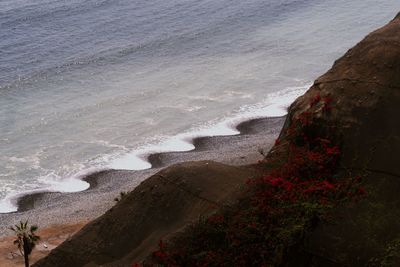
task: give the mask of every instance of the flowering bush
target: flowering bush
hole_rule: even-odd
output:
[[[152,254],[152,259],[143,266],[162,265],[160,266],[273,266],[280,265],[288,253],[301,245],[309,231],[313,229],[321,220],[325,220],[329,211],[343,202],[356,199],[365,194],[365,190],[360,186],[361,177],[338,177],[335,171],[340,158],[340,150],[338,138],[331,138],[326,134],[321,134],[319,122],[313,118],[311,111],[305,111],[292,121],[283,139],[275,141],[275,146],[284,146],[283,152],[277,156],[273,155],[260,163],[268,169],[265,175],[246,181],[249,197],[243,198],[236,206],[228,207],[206,219],[201,220],[169,245],[160,242],[159,249]],[[319,93],[311,100],[310,109],[320,107],[327,117],[331,111],[333,100],[330,96],[322,97]]]

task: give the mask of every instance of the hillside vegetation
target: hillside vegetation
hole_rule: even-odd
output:
[[[172,166],[149,178],[120,201],[111,210],[88,225],[72,238],[55,249],[45,258],[37,262],[34,266],[240,266],[400,266],[400,119],[400,15],[392,21],[369,35],[337,61],[329,71],[316,80],[311,88],[290,106],[285,125],[275,145],[262,162],[250,166],[234,167],[209,161],[184,163]]]

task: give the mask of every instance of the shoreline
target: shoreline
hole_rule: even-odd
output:
[[[212,160],[232,165],[244,165],[257,162],[262,157],[257,149],[269,150],[279,134],[286,116],[274,117],[252,119],[239,123],[235,128],[241,133],[237,135],[199,137],[192,140],[195,150],[180,152],[166,152],[150,154],[147,158],[153,168],[138,171],[128,170],[102,170],[89,174],[81,179],[91,184],[88,189],[80,192],[70,193],[48,192],[37,192],[22,196],[17,199],[18,211],[10,213],[0,214],[1,222],[0,238],[11,234],[5,229],[21,220],[28,220],[42,228],[55,224],[76,223],[83,220],[89,221],[101,215],[115,204],[114,198],[118,196],[119,192],[132,190],[143,181],[163,168],[183,161]]]
[[[398,121],[391,115],[400,109],[396,102],[400,97],[389,89],[400,83],[396,75],[399,66],[400,51],[390,46],[397,43],[395,32],[400,30],[399,14],[392,22],[372,33],[336,61],[331,69],[317,79],[313,86],[290,106],[287,117],[293,120],[271,118],[247,121],[236,127],[244,129],[239,136],[213,137],[193,140],[197,148],[192,152],[156,154],[148,158],[160,167],[180,162],[184,163],[171,166],[148,178],[105,214],[90,223],[80,232],[54,250],[48,257],[38,262],[35,266],[76,266],[80,265],[125,266],[135,263],[150,265],[176,263],[187,266],[198,261],[210,265],[226,262],[230,265],[274,264],[292,266],[325,265],[346,266],[387,265],[400,267],[398,225],[399,214],[393,208],[400,203],[398,196],[399,180],[384,174],[395,173],[399,166],[395,159],[388,160],[386,154],[395,154],[400,150]],[[124,173],[104,172],[93,176],[98,186],[92,190],[101,190],[105,185],[101,180],[111,176],[123,177]],[[249,164],[256,161],[258,149],[269,150],[265,164]],[[249,191],[242,185],[248,183],[257,186]],[[277,135],[285,145],[273,144]],[[370,82],[371,74],[378,82]],[[203,161],[203,156],[215,161]],[[265,220],[265,210],[271,219]],[[312,157],[304,162],[304,155]],[[293,204],[301,208],[294,211]],[[324,220],[327,214],[330,220]]]

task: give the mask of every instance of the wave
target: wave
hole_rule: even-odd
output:
[[[90,187],[90,184],[82,179],[93,173],[108,169],[123,170],[133,170],[138,171],[152,168],[153,167],[149,160],[150,155],[165,152],[181,152],[195,150],[194,140],[201,137],[226,136],[241,134],[237,127],[242,122],[254,119],[268,117],[280,117],[287,114],[287,107],[299,96],[303,94],[310,84],[301,86],[290,87],[278,92],[268,95],[267,99],[261,103],[254,105],[241,107],[233,116],[217,121],[213,121],[204,125],[165,139],[157,143],[153,143],[145,144],[131,151],[113,155],[105,155],[103,158],[104,162],[102,165],[82,170],[63,179],[60,176],[53,172],[39,178],[39,181],[45,185],[43,188],[10,194],[0,201],[0,213],[8,213],[18,211],[18,199],[26,195],[47,192],[56,192],[67,193],[78,192],[86,190]]]
[[[270,94],[268,98],[263,102],[256,105],[242,107],[235,115],[217,122],[212,122],[199,128],[188,131],[166,139],[156,144],[151,144],[145,145],[140,148],[115,159],[111,163],[108,167],[113,169],[136,170],[142,170],[151,168],[152,166],[148,159],[149,155],[156,153],[171,152],[175,152],[192,151],[195,147],[192,140],[202,137],[223,136],[236,135],[240,134],[236,127],[239,124],[245,121],[258,118],[269,117],[278,117],[286,115],[288,106],[310,86],[306,86],[290,87],[285,90],[276,93]]]
[[[52,192],[69,193],[79,192],[87,190],[90,186],[90,184],[82,179],[87,176],[93,173],[97,172],[101,170],[100,168],[90,168],[81,171],[67,178],[63,179],[53,172],[43,176],[37,180],[47,185],[42,188],[34,189],[16,193],[12,193],[8,195],[0,201],[0,213],[9,213],[18,211],[18,201],[21,197],[38,193]]]

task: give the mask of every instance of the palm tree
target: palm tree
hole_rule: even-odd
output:
[[[18,248],[20,252],[24,257],[25,263],[25,267],[29,267],[29,256],[35,246],[37,241],[41,238],[35,234],[38,228],[36,225],[33,225],[28,228],[28,220],[24,222],[20,221],[20,223],[15,225],[14,227],[10,227],[11,230],[15,233],[17,238],[14,242],[14,243]]]

